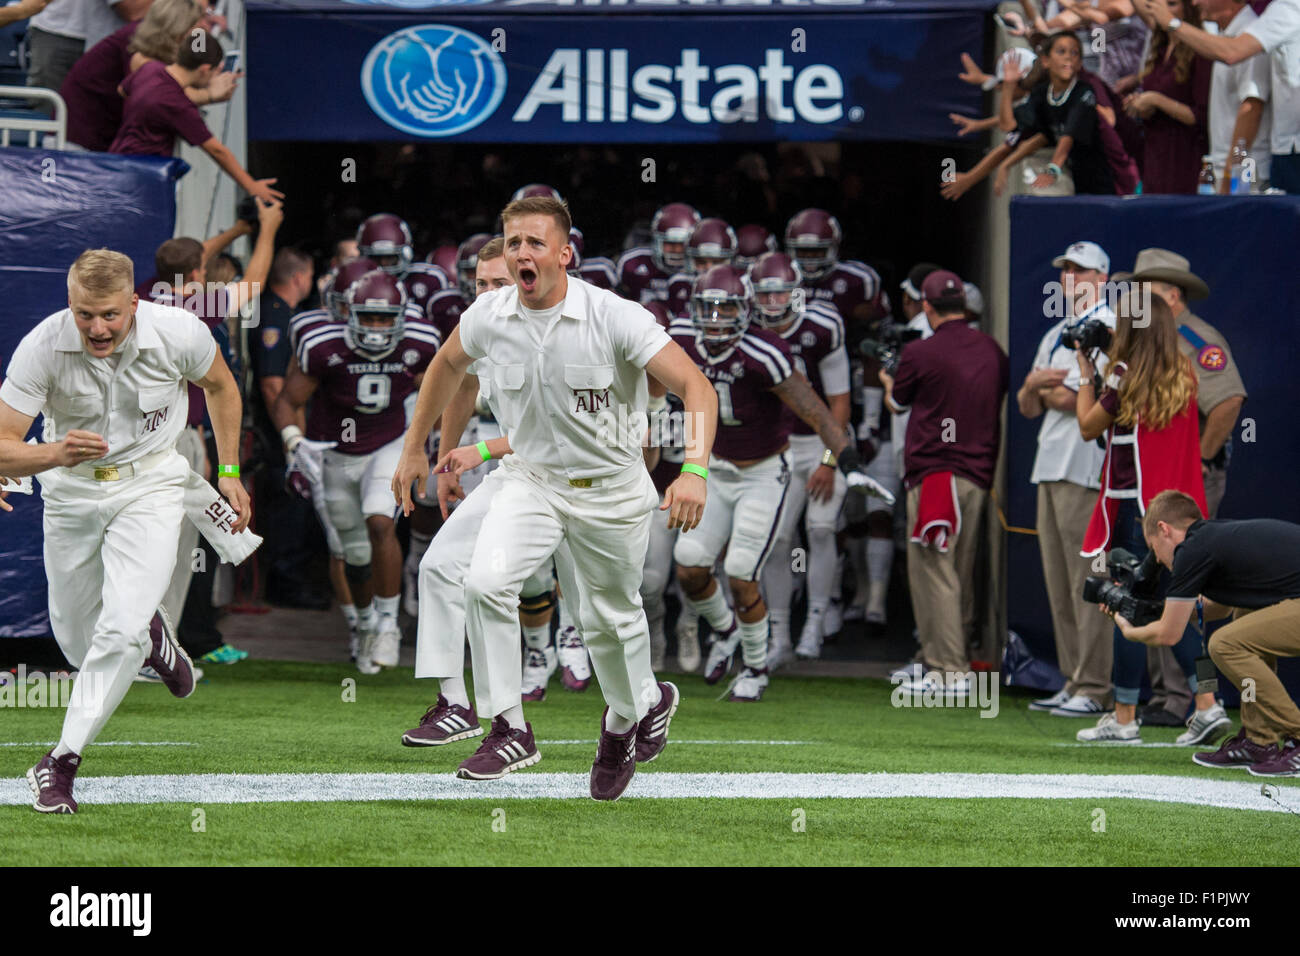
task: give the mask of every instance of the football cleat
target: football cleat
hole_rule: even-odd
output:
[[[678,646],[678,660],[679,666],[685,673],[692,673],[700,667],[701,659],[698,632],[699,618],[687,609],[683,609],[677,620],[676,631]]]
[[[558,666],[558,654],[552,646],[544,649],[530,648],[526,650],[522,677],[521,696],[522,701],[539,702],[545,700],[547,685]]]
[[[733,681],[729,691],[728,700],[735,702],[758,702],[769,683],[769,672],[767,667],[756,669],[746,665]]]
[[[820,659],[822,643],[822,614],[809,614],[794,652],[796,657],[802,660]]]
[[[587,650],[576,627],[570,625],[558,634],[558,664],[560,668],[562,685],[568,690],[577,692],[584,691],[590,682],[592,673]]]
[[[733,614],[731,627],[723,633],[716,635],[711,645],[705,667],[705,681],[709,684],[715,684],[730,671],[734,655],[740,639],[738,623]]]
[[[382,667],[397,667],[399,663],[401,636],[396,620],[390,617],[382,617],[379,623],[371,651],[371,662],[375,665]]]

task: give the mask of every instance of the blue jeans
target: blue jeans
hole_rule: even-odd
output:
[[[1146,645],[1126,639],[1116,626],[1113,637],[1113,675],[1115,703],[1137,706],[1139,700],[1140,689],[1146,666]],[[1124,500],[1120,504],[1116,525],[1111,536],[1111,548],[1122,547],[1139,559],[1145,558],[1148,550],[1141,528],[1141,517],[1136,500]],[[1174,655],[1188,681],[1190,688],[1194,694],[1197,688],[1195,661],[1200,649],[1200,633],[1189,623],[1181,640],[1173,648]]]

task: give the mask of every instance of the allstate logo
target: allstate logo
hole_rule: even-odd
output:
[[[440,137],[453,135],[477,126],[495,111],[504,97],[506,86],[505,65],[495,50],[478,35],[456,27],[444,25],[420,25],[393,33],[371,49],[363,63],[361,77],[364,96],[374,112],[391,126],[417,136]]]
[[[493,0],[345,0],[345,2],[364,5],[390,6],[421,9],[438,6],[450,6],[479,5],[493,2]]]

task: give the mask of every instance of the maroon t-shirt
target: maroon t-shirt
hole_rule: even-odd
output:
[[[903,350],[893,389],[894,404],[912,406],[904,446],[904,484],[909,488],[917,486],[928,473],[950,470],[986,490],[991,486],[999,449],[1001,407],[1008,388],[1008,358],[994,339],[959,320],[942,323],[930,338],[909,343]]]
[[[141,22],[136,20],[123,26],[95,45],[78,59],[65,78],[59,91],[67,105],[67,138],[70,142],[96,152],[107,151],[118,131],[122,119],[124,102],[116,87],[128,76],[131,56],[127,49]]]
[[[302,371],[320,383],[311,403],[314,416],[319,406],[321,418],[313,422],[313,432],[318,427],[324,440],[338,441],[337,452],[354,456],[369,453],[402,436],[406,429],[405,398],[416,390],[415,377],[426,370],[440,343],[436,329],[407,317],[404,337],[392,351],[379,359],[356,351],[346,325],[319,326],[319,331],[307,332],[299,342],[298,359]]]
[[[719,418],[712,454],[731,461],[755,460],[770,457],[787,445],[790,428],[785,405],[772,389],[793,375],[794,367],[788,344],[774,333],[750,325],[737,344],[718,354],[712,354],[698,342],[693,323],[681,319],[672,321],[669,333],[695,362],[713,385],[718,396]]]
[[[1195,194],[1203,154],[1208,153],[1207,120],[1212,68],[1212,62],[1193,56],[1191,68],[1185,82],[1179,83],[1176,77],[1176,56],[1162,62],[1141,80],[1143,90],[1161,93],[1191,108],[1195,122],[1189,127],[1158,109],[1144,122],[1143,194]]]
[[[212,137],[197,108],[187,97],[183,88],[168,72],[165,64],[155,61],[146,64],[123,80],[121,86],[126,96],[121,127],[109,148],[109,152],[128,155],[152,155],[168,157],[173,155],[177,135],[193,146],[199,146]]]

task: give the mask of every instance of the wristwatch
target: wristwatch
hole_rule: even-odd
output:
[[[1166,30],[1171,33],[1175,32],[1183,25],[1183,21],[1177,17],[1173,17],[1166,26]]]
[[[833,452],[828,448],[826,448],[823,453],[820,464],[832,467],[837,466],[837,459]]]

